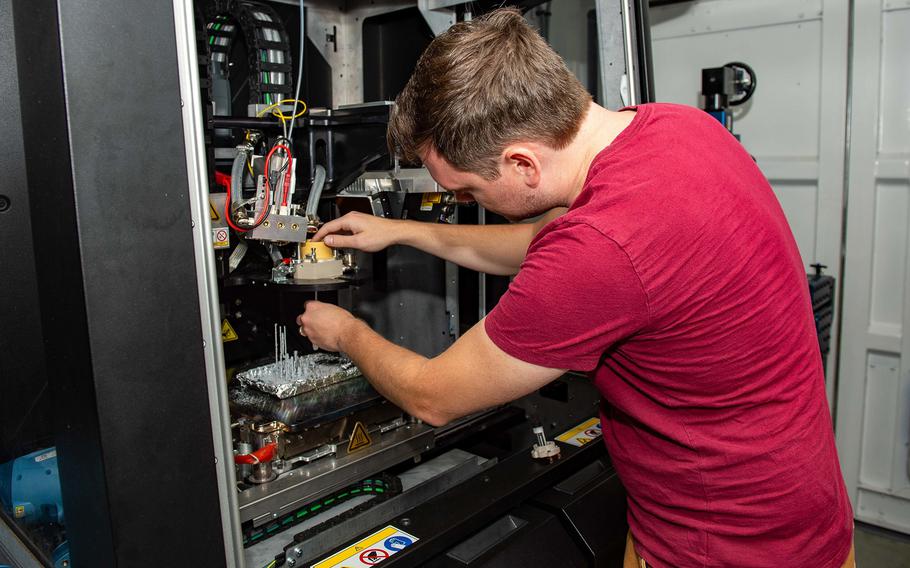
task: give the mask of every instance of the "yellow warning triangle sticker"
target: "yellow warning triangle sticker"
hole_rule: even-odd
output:
[[[362,422],[358,421],[355,426],[350,438],[348,449],[348,453],[353,452],[368,447],[372,444],[371,438]]]
[[[210,217],[212,221],[216,221],[220,220],[220,217],[214,205],[210,199]]]
[[[221,330],[223,342],[228,342],[238,340],[239,336],[230,324],[227,319],[223,319]]]

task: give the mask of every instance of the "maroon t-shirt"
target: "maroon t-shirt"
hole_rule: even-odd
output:
[[[628,520],[640,555],[655,568],[706,566],[839,568],[846,558],[852,541],[852,512],[838,462],[805,272],[794,238],[772,189],[743,147],[714,119],[700,110],[678,105],[640,105],[632,122],[592,163],[584,188],[567,213],[544,227],[531,244],[521,270],[484,324],[492,342],[514,357],[543,367],[587,370],[605,399],[601,417],[607,449],[628,493]]]

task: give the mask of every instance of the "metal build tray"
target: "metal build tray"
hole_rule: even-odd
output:
[[[229,391],[232,415],[260,422],[277,421],[284,423],[293,431],[330,421],[366,408],[383,400],[364,377],[361,376],[302,393],[290,398],[280,399],[251,387],[236,383]]]
[[[334,384],[352,379],[361,375],[360,371],[348,357],[333,353],[314,353],[306,355],[289,354],[285,352],[279,354],[274,361],[265,362],[237,373],[237,381],[241,384],[275,396],[282,399],[289,398],[307,392],[324,388]]]

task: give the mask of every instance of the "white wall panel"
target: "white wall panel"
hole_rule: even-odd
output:
[[[879,146],[879,152],[886,155],[905,154],[910,153],[910,8],[885,10],[882,15],[883,21],[882,25],[881,104],[881,124]]]
[[[901,183],[889,182],[880,182],[877,187],[876,198],[875,223],[872,252],[873,257],[871,277],[872,288],[870,318],[869,325],[881,332],[885,332],[900,336],[903,318],[903,295],[895,292],[903,290],[905,285],[908,227],[908,209],[910,202],[906,185]]]
[[[910,509],[900,507],[898,501],[886,494],[860,489],[855,508],[856,517],[872,524],[899,531],[906,531],[905,527],[910,526]]]
[[[903,334],[910,321],[910,229],[910,77],[910,0],[854,0],[852,71],[847,226],[844,271],[844,306],[837,421],[838,446],[846,481],[854,500],[857,519],[910,534],[910,476],[908,472],[908,445],[910,441],[910,334]]]
[[[867,366],[865,396],[863,402],[864,415],[862,457],[860,481],[864,486],[885,490],[892,486],[892,479],[894,458],[893,447],[895,438],[898,413],[898,396],[900,391],[899,358],[892,355],[870,352]]]

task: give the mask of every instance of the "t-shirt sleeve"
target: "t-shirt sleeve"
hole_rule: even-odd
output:
[[[590,371],[595,368],[603,355],[611,346],[641,330],[648,323],[649,313],[647,298],[639,278],[627,254],[617,243],[586,223],[566,222],[552,229],[545,228],[546,233],[532,243],[519,272],[497,305],[486,317],[485,328],[489,337],[504,352],[523,361],[550,368]]]

